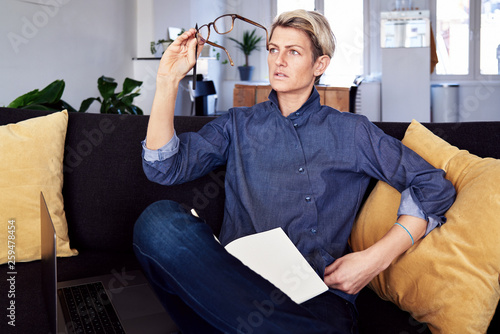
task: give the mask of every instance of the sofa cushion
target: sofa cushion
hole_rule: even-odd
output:
[[[370,283],[370,287],[382,298],[392,301],[401,308],[410,312],[414,318],[421,322],[427,322],[433,333],[485,333],[493,316],[500,297],[499,275],[500,271],[500,225],[497,220],[500,213],[500,161],[492,158],[481,158],[451,145],[433,134],[418,122],[413,121],[405,135],[403,143],[416,152],[435,167],[445,169],[447,178],[454,184],[457,191],[457,197],[455,202],[446,214],[447,223],[431,232],[427,237],[419,241],[404,254],[396,259],[387,270],[380,274]],[[400,198],[400,194],[384,182],[378,182],[359,213],[351,237],[351,245],[354,251],[365,249],[381,238],[395,222]]]
[[[68,113],[64,111],[11,124],[0,126],[0,154],[2,161],[0,168],[0,214],[1,228],[0,235],[4,246],[0,248],[0,262],[4,263],[11,260],[18,262],[29,261],[40,259],[40,191],[44,193],[56,229],[58,256],[71,256],[77,254],[76,250],[70,248],[62,194],[63,178],[63,170],[62,166],[65,140],[68,118]]]

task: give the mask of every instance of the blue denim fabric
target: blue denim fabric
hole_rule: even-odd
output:
[[[308,301],[302,306],[295,303],[270,283],[244,265],[226,251],[215,239],[210,228],[199,219],[186,212],[181,205],[171,201],[160,201],[149,206],[138,219],[134,229],[134,249],[139,260],[160,299],[180,328],[183,333],[240,333],[244,334],[257,333],[287,334],[300,333],[356,333],[356,317],[353,305],[332,293],[328,292]]]
[[[371,177],[385,181],[402,193],[402,200],[398,214],[416,216],[429,221],[427,232],[444,222],[444,214],[454,201],[455,191],[451,183],[444,178],[444,171],[433,167],[399,141],[385,134],[364,116],[338,111],[326,106],[321,106],[318,92],[314,88],[311,96],[300,109],[286,117],[281,114],[275,90],[271,92],[268,101],[249,108],[235,108],[211,122],[196,133],[182,133],[159,151],[143,150],[143,165],[145,173],[150,180],[167,185],[190,181],[208,173],[220,165],[226,165],[224,221],[219,239],[223,245],[242,236],[281,227],[319,275],[323,277],[325,267],[348,251],[348,239],[355,218]],[[356,298],[339,291],[333,291],[352,302]]]

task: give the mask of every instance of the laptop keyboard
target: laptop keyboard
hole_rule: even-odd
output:
[[[96,282],[82,285],[60,288],[59,287],[58,292],[68,329],[80,334],[87,333],[97,334],[104,333],[125,333],[122,327],[118,317],[107,295],[101,282]]]

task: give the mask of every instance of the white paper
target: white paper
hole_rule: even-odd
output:
[[[299,304],[316,296],[328,290],[327,286],[316,273],[288,237],[280,227],[275,229],[243,237],[233,241],[225,247],[228,252],[237,258],[254,271],[271,282],[278,288],[290,297],[294,301]]]

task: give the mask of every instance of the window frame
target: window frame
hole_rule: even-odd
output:
[[[363,0],[363,30],[364,34],[363,43],[363,73],[359,74],[364,77],[370,75],[371,71],[370,72],[372,62],[370,57],[372,53],[371,50],[371,41],[372,37],[370,33],[370,0]],[[315,10],[324,15],[324,2],[329,0],[314,0]],[[277,15],[277,0],[271,1],[271,7],[273,18]],[[379,32],[376,35],[377,41],[379,38]]]
[[[496,82],[500,82],[500,75],[485,75],[481,74],[480,54],[481,36],[481,1],[469,0],[469,50],[469,65],[468,63],[469,73],[466,75],[447,75],[432,73],[431,78],[431,82],[469,82],[473,81]],[[430,0],[431,23],[432,25],[433,31],[437,31],[436,26],[436,4],[438,0]]]
[[[481,1],[470,0],[469,39],[469,74],[465,75],[439,75],[434,72],[431,76],[431,83],[454,82],[489,82],[500,83],[500,74],[496,75],[484,75],[480,73],[480,57]],[[379,44],[380,36],[380,25],[381,0],[375,1],[363,0],[363,28],[365,35],[364,41],[363,62],[363,71],[362,75],[366,77],[380,72],[381,49]],[[434,31],[436,31],[436,0],[428,0],[431,19],[431,25]],[[324,2],[329,0],[315,0],[315,7],[318,12],[324,13]],[[275,16],[277,12],[277,0],[271,1],[273,15]],[[378,26],[378,30],[374,31],[374,26]],[[373,20],[377,20],[378,24],[374,24]]]

